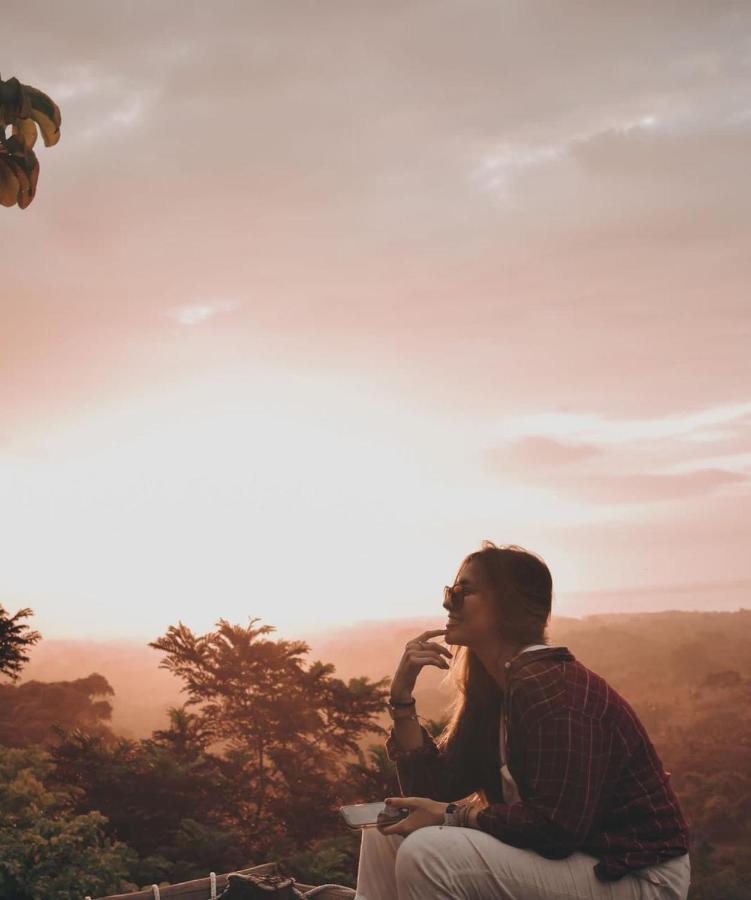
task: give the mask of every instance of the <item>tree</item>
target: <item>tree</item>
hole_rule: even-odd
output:
[[[366,678],[351,678],[347,684],[333,676],[334,666],[316,661],[305,667],[302,658],[310,649],[303,641],[270,640],[265,637],[275,630],[267,625],[256,627],[257,619],[251,619],[247,628],[220,619],[215,631],[199,637],[181,623],[149,645],[167,654],[160,665],[182,678],[189,698],[185,706],[195,706],[203,722],[224,748],[226,761],[232,765],[245,789],[235,802],[238,826],[244,828],[254,852],[262,857],[281,842],[292,841],[302,848],[314,839],[339,830],[337,807],[346,793],[347,762],[358,755],[358,738],[365,733],[384,733],[375,719],[385,706],[387,678],[373,684]]]
[[[663,759],[674,774],[674,787],[690,825],[692,880],[690,900],[731,900],[751,900],[751,856],[745,848],[751,846],[751,727],[751,680],[735,669],[720,669],[692,679],[694,686],[687,695],[688,702],[677,723],[661,736],[659,749]]]
[[[31,630],[29,626],[20,621],[33,615],[33,611],[28,608],[21,609],[13,616],[9,616],[4,607],[0,603],[0,675],[6,675],[13,681],[17,681],[24,664],[28,662],[29,657],[26,651],[41,639],[41,635],[36,631]]]
[[[49,682],[30,681],[20,685],[0,685],[0,744],[8,746],[26,746],[32,744],[49,747],[60,740],[60,729],[66,731],[78,728],[112,739],[112,735],[108,725],[112,712],[111,703],[105,698],[114,695],[112,687],[102,675],[94,673],[87,677],[71,681]]]
[[[4,81],[0,77],[0,203],[8,207],[16,205],[23,209],[31,203],[35,195],[39,172],[39,163],[33,149],[39,129],[46,147],[52,146],[58,142],[60,135],[61,116],[59,108],[47,95],[35,88],[21,83],[15,77]],[[11,137],[6,136],[6,129],[10,125],[12,129]]]
[[[183,746],[169,734],[170,728],[160,738],[137,741],[119,738],[112,742],[78,731],[66,735],[64,741],[52,751],[57,767],[55,776],[60,785],[70,785],[76,792],[75,810],[80,813],[96,810],[106,816],[108,836],[128,845],[137,854],[130,869],[130,878],[139,884],[190,879],[210,871],[230,870],[240,867],[246,858],[241,836],[232,826],[234,799],[243,788],[231,766],[214,755]]]
[[[388,758],[385,747],[381,745],[370,745],[367,749],[367,754],[360,749],[358,753],[358,762],[349,764],[349,773],[347,782],[353,790],[353,802],[365,802],[379,800],[391,796],[397,796],[400,792],[395,764]]]
[[[97,811],[79,815],[72,810],[70,793],[67,789],[50,786],[54,766],[48,754],[37,748],[10,749],[0,746],[0,897],[16,900],[79,900],[83,895],[99,896],[116,891],[130,890],[136,887],[125,877],[135,855],[122,845],[107,838],[105,831],[106,821]]]
[[[167,729],[153,731],[152,742],[157,745],[170,748],[176,757],[187,760],[194,759],[206,752],[209,745],[214,737],[213,733],[200,716],[192,713],[184,705],[178,708],[172,707],[168,708],[169,725]]]

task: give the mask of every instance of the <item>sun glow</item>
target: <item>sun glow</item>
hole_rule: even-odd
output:
[[[508,540],[534,535],[536,522],[579,523],[600,515],[543,491],[474,473],[476,449],[457,438],[447,440],[445,425],[378,395],[366,382],[344,384],[332,378],[286,375],[249,367],[136,401],[116,412],[98,412],[42,443],[30,441],[2,466],[2,495],[15,516],[0,523],[0,532],[7,554],[6,583],[29,599],[52,594],[66,602],[39,624],[60,631],[110,632],[115,617],[125,633],[152,634],[181,619],[198,628],[207,628],[221,616],[244,622],[251,614],[284,628],[440,611],[439,590],[461,557],[485,538]],[[67,606],[79,609],[79,622],[69,622]]]

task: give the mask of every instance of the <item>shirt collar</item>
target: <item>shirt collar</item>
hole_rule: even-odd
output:
[[[575,658],[566,646],[545,646],[544,648],[529,650],[522,650],[506,664],[507,670],[516,671],[528,664],[541,660],[548,660],[552,662],[561,662],[574,661]]]

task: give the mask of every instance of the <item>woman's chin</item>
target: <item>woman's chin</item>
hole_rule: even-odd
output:
[[[460,645],[464,643],[461,634],[461,626],[449,621],[446,626],[446,631],[445,640],[447,644]]]

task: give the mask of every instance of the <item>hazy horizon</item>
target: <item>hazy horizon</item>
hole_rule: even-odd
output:
[[[665,612],[736,612],[751,608],[751,581],[736,581],[705,585],[679,585],[623,590],[578,592],[566,598],[555,597],[551,619],[581,619],[600,615],[657,614]],[[343,632],[386,623],[408,623],[430,619],[445,620],[445,611],[427,608],[422,612],[379,617],[375,609],[370,616],[363,611],[351,618],[341,617],[339,621],[326,623],[300,617],[294,622],[279,626],[272,618],[261,618],[260,624],[270,625],[275,629],[274,637],[289,639],[321,638],[331,631]],[[67,631],[62,627],[51,633],[44,632],[43,640],[75,641],[80,640],[106,644],[142,642],[146,644],[158,636],[157,632],[129,631],[128,621],[120,623],[116,634],[110,628],[83,630],[78,622]],[[214,622],[204,624],[204,616],[195,623],[183,615],[179,620],[194,630],[211,630]],[[256,615],[250,608],[245,615],[240,615],[231,620],[243,625]],[[36,614],[28,623],[38,629],[39,620]],[[217,617],[227,618],[218,607]],[[164,626],[178,624],[176,620]]]
[[[578,659],[602,675],[640,674],[646,668],[682,666],[690,659],[689,668],[697,674],[739,666],[742,672],[749,670],[747,649],[751,610],[729,612],[608,613],[581,618],[554,617],[550,625],[549,642],[568,646]],[[179,679],[159,667],[163,654],[147,646],[147,641],[112,638],[99,641],[55,638],[43,641],[33,648],[19,684],[31,681],[73,681],[96,673],[106,678],[114,690],[112,727],[119,733],[144,736],[167,723],[167,709],[187,701]],[[304,666],[318,660],[335,665],[335,677],[345,680],[364,676],[376,680],[393,675],[405,641],[436,622],[429,617],[406,620],[371,621],[318,633],[272,634],[271,638],[303,639],[310,649],[303,658]],[[422,708],[427,701],[430,715],[435,715],[449,700],[452,688],[443,671],[428,666],[421,675],[418,687]]]
[[[0,209],[5,267],[0,312],[0,602],[11,611],[29,605],[44,637],[156,636],[180,620],[203,632],[221,616],[240,622],[257,615],[287,635],[369,619],[440,614],[441,589],[482,540],[520,544],[543,556],[553,573],[557,615],[700,604],[712,609],[745,607],[751,586],[747,535],[751,489],[751,368],[748,287],[751,277],[751,107],[748,100],[750,7],[728,2],[521,4],[485,0],[315,4],[302,0],[204,6],[153,0],[147,14],[131,3],[75,0],[60,6],[11,0],[4,9],[3,74],[47,91],[62,110],[62,137],[55,148],[40,148],[39,193],[27,210]]]

